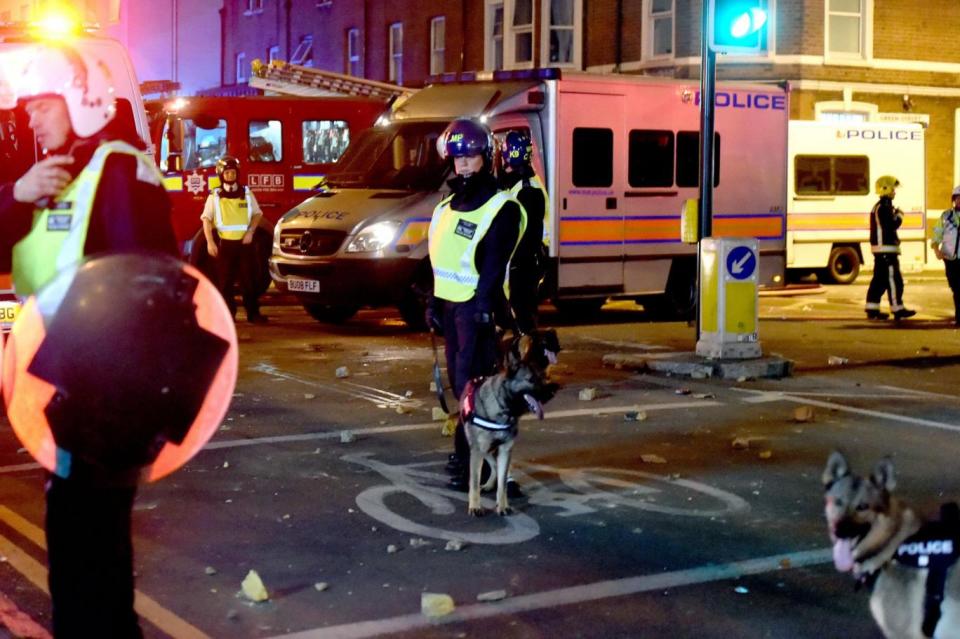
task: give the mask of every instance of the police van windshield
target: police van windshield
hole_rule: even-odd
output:
[[[410,190],[435,190],[440,186],[446,174],[448,166],[438,155],[435,141],[446,126],[444,122],[428,123],[397,123],[386,127],[376,126],[366,130],[353,140],[326,179],[327,185],[333,188],[339,187]]]

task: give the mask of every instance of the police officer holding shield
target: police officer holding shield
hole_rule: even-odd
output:
[[[160,175],[129,123],[115,120],[116,106],[107,62],[64,45],[39,45],[30,54],[14,85],[18,103],[29,115],[29,126],[48,155],[13,184],[0,188],[0,252],[12,254],[12,273],[17,296],[32,295],[65,268],[88,256],[121,251],[152,250],[176,256],[178,252],[170,218],[170,206]],[[63,450],[63,472],[50,475],[46,486],[46,534],[55,637],[142,637],[134,607],[133,556],[130,518],[137,487],[135,477],[112,475],[89,461]]]

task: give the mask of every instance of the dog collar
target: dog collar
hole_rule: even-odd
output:
[[[470,418],[474,424],[489,430],[506,430],[516,426],[516,419],[511,420],[506,423],[496,423],[482,418],[475,414],[470,416]]]
[[[480,377],[469,381],[463,392],[461,403],[461,412],[467,420],[468,418],[476,425],[489,430],[507,430],[516,426],[517,420],[513,418],[504,423],[498,423],[483,418],[476,414],[474,396],[476,391],[481,385],[484,378]]]

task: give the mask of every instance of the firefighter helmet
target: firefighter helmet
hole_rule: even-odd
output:
[[[157,479],[181,467],[210,439],[226,413],[237,377],[237,340],[231,316],[217,288],[196,269],[169,256],[156,253],[109,254],[65,269],[27,301],[11,331],[3,363],[3,394],[10,423],[25,448],[43,467],[64,478],[86,471],[120,482]]]
[[[224,155],[217,160],[216,167],[216,173],[222,184],[227,182],[224,179],[224,174],[227,170],[232,169],[236,172],[237,175],[232,183],[238,181],[239,177],[240,162],[237,158],[231,155]]]
[[[483,156],[488,166],[492,161],[492,157],[494,145],[492,133],[487,126],[472,118],[459,118],[450,123],[438,139],[438,151],[443,159],[460,157]]]
[[[894,194],[895,190],[900,186],[899,180],[895,177],[891,175],[883,175],[876,180],[875,184],[876,194],[882,197],[886,196],[888,197]]]
[[[43,44],[35,47],[24,56],[25,64],[12,79],[14,93],[18,101],[25,101],[36,98],[60,96],[65,102],[73,131],[78,137],[86,138],[100,131],[114,118],[116,111],[113,80],[106,61],[87,51],[81,51],[65,44]]]
[[[516,169],[529,165],[532,157],[532,144],[530,138],[524,133],[517,131],[511,131],[506,134],[500,147],[501,158],[501,162],[506,165]]]

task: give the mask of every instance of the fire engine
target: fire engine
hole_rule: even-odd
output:
[[[135,129],[145,144],[150,145],[147,116],[133,66],[123,45],[115,40],[97,35],[65,13],[51,13],[36,22],[0,25],[0,65],[17,67],[16,57],[24,55],[38,42],[55,41],[67,42],[76,49],[92,52],[107,64],[113,80],[117,105],[117,117],[123,118],[130,127]],[[41,152],[28,125],[28,119],[23,109],[0,110],[0,181],[9,182],[16,180],[38,160]],[[0,328],[7,332],[18,309],[8,274],[0,276]],[[10,264],[3,264],[0,269],[7,270]]]
[[[264,214],[254,240],[262,266],[260,280],[264,289],[271,283],[266,268],[271,249],[273,222],[312,193],[355,136],[373,123],[386,107],[385,101],[376,98],[328,97],[319,98],[246,96],[242,97],[195,97],[147,102],[148,111],[152,114],[151,131],[157,162],[164,176],[164,183],[172,203],[172,218],[177,238],[190,262],[209,274],[211,264],[203,238],[200,216],[210,190],[219,186],[215,165],[219,157],[227,153],[240,159],[242,178],[253,191]]]
[[[397,305],[407,324],[421,326],[423,298],[433,279],[427,256],[426,236],[433,208],[448,192],[445,182],[449,168],[437,155],[436,139],[453,117],[472,116],[483,119],[499,137],[514,129],[526,132],[534,142],[534,167],[547,186],[551,214],[545,229],[550,249],[544,292],[562,310],[593,310],[612,297],[637,299],[670,313],[689,314],[695,298],[696,268],[695,247],[681,242],[681,210],[685,200],[697,197],[699,182],[699,91],[696,82],[652,77],[589,74],[548,69],[529,70],[446,75],[394,107],[389,115],[354,140],[336,167],[327,175],[326,187],[286,214],[275,227],[271,274],[278,288],[296,293],[309,314],[322,321],[343,321],[362,306]],[[785,259],[788,94],[782,86],[721,82],[717,95],[714,235],[757,237],[760,242],[762,286],[782,283]]]

